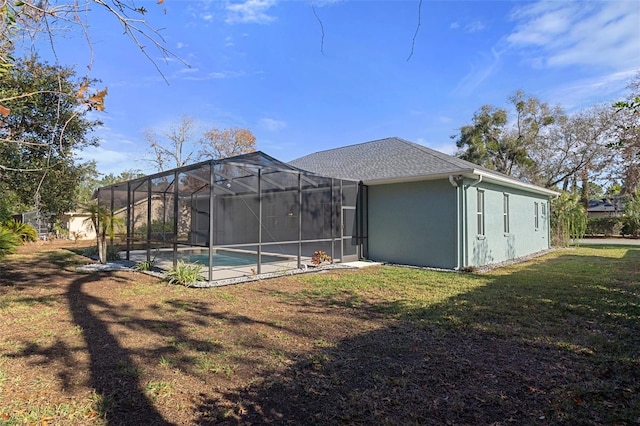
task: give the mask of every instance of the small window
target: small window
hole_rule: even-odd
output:
[[[510,229],[509,226],[509,195],[507,194],[503,194],[503,230],[505,234],[508,234]]]
[[[539,229],[539,204],[538,202],[534,202],[534,225],[535,229]]]
[[[484,191],[477,190],[477,234],[484,236],[485,234],[484,211]]]

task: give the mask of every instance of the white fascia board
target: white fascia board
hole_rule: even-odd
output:
[[[448,179],[450,175],[457,176],[461,175],[467,177],[475,171],[472,168],[467,170],[458,170],[454,172],[450,173],[445,173],[404,177],[381,179],[367,180],[363,181],[363,184],[370,186],[398,183],[412,182],[433,180]]]
[[[515,179],[504,176],[494,174],[479,170],[474,170],[474,175],[483,177],[483,181],[492,182],[500,184],[509,187],[521,189],[543,195],[548,196],[560,196],[559,192],[531,184],[519,181]]]
[[[560,196],[558,192],[534,185],[519,181],[515,179],[499,175],[476,169],[462,169],[449,173],[445,173],[383,179],[366,180],[362,182],[368,186],[421,181],[448,179],[450,175],[461,176],[475,180],[482,176],[484,182],[494,183],[513,188],[521,189],[530,192],[547,196]]]

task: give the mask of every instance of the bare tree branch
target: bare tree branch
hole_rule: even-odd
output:
[[[408,62],[412,57],[414,53],[415,42],[421,25],[421,16],[422,0],[419,0],[418,9],[418,21],[414,35],[412,41],[411,47],[411,51],[407,59]]]
[[[317,20],[320,26],[321,32],[321,46],[320,50],[322,55],[324,56],[324,49],[323,51],[324,46],[324,42],[325,34],[324,30],[323,23],[316,11],[314,2],[312,1],[311,0],[311,5],[313,13]]]

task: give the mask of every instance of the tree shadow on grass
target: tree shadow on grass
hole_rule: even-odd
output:
[[[640,259],[640,250],[615,260],[594,256],[574,256],[570,254],[535,262],[510,274],[479,276],[486,284],[435,305],[420,307],[411,300],[373,303],[362,301],[353,314],[377,319],[391,315],[380,329],[346,338],[333,346],[312,351],[285,370],[265,372],[261,380],[245,389],[229,392],[222,398],[201,398],[199,424],[435,424],[634,424],[640,416],[640,311],[637,299],[640,294],[640,284],[621,279]],[[335,308],[344,298],[316,298],[286,301],[297,307],[311,305]],[[599,265],[608,269],[596,274],[584,264]]]
[[[80,259],[76,254],[66,250],[55,250],[50,251],[43,251],[32,256],[28,261],[23,261],[19,259],[4,259],[0,265],[0,293],[2,293],[5,287],[11,291],[27,289],[31,289],[35,283],[41,286],[45,286],[54,281],[60,279],[63,274],[73,272]]]
[[[112,308],[99,299],[91,296],[83,290],[84,286],[100,281],[100,274],[84,275],[73,281],[69,287],[67,296],[74,323],[82,328],[83,334],[90,359],[90,369],[91,385],[97,394],[103,398],[105,411],[104,416],[109,424],[141,424],[158,425],[169,424],[155,408],[149,398],[145,395],[129,351],[121,345],[108,329],[106,323],[98,318],[92,313],[92,309],[99,308]]]

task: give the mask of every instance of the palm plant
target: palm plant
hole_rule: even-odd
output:
[[[20,238],[13,231],[2,226],[0,226],[0,258],[1,258],[15,251],[17,246],[20,245]]]
[[[124,220],[113,215],[110,210],[95,203],[89,203],[83,206],[86,213],[87,213],[91,216],[84,221],[84,225],[90,229],[95,230],[96,234],[96,240],[98,251],[98,255],[100,263],[105,264],[107,261],[107,237],[113,238],[117,229],[124,225]]]
[[[38,240],[38,235],[36,230],[31,224],[27,223],[23,223],[12,218],[8,220],[3,223],[3,227],[14,232],[22,242],[27,242],[29,241],[34,242]]]

